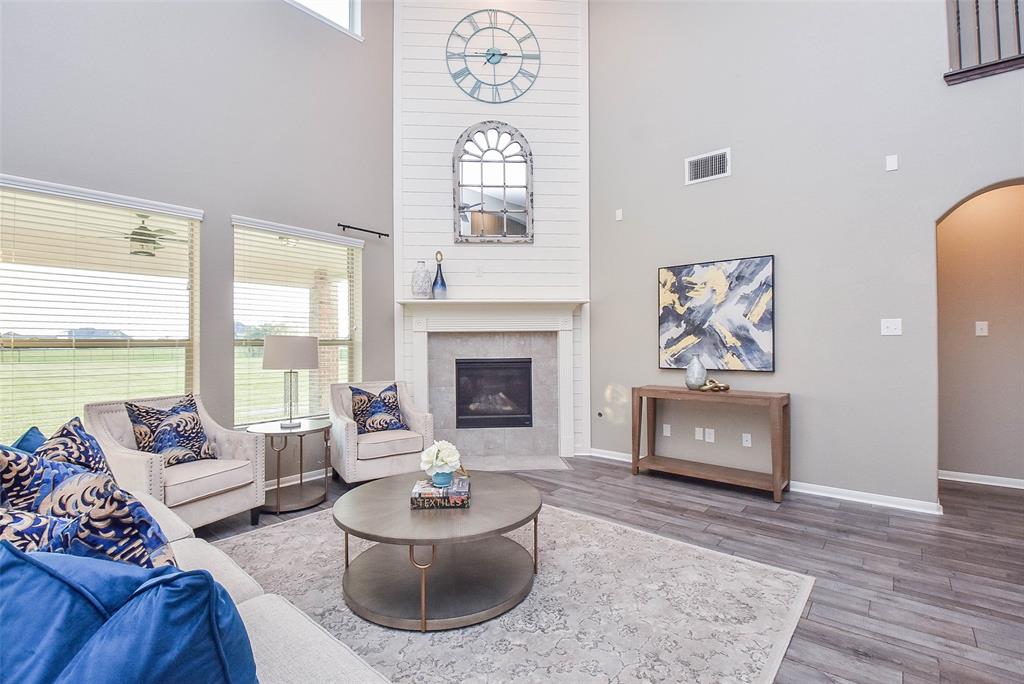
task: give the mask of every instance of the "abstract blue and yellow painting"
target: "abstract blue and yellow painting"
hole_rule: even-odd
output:
[[[659,268],[659,326],[660,368],[685,368],[692,358],[699,357],[704,366],[710,370],[774,371],[774,338],[773,255]]]

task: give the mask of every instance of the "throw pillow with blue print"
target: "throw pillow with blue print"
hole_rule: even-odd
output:
[[[359,434],[395,430],[409,430],[408,426],[404,421],[401,414],[397,384],[391,384],[377,395],[357,387],[351,387],[353,415]]]
[[[189,394],[173,406],[166,410],[150,406],[128,403],[124,404],[132,424],[137,446],[139,450],[162,455],[167,466],[205,459],[216,458],[201,421],[196,403],[193,395]]]
[[[86,431],[80,419],[76,417],[69,421],[33,452],[34,454],[51,461],[62,462],[81,466],[95,472],[104,473],[111,473],[104,452],[95,438]]]
[[[156,567],[175,563],[168,541],[157,523],[139,501],[119,488],[109,474],[92,472],[82,467],[0,449],[0,469],[4,490],[10,498],[11,508],[0,511],[0,539],[6,539],[23,551],[42,550],[84,556],[103,557],[147,567]]]
[[[153,529],[130,514],[117,510],[118,503],[111,497],[73,518],[9,509],[0,509],[0,540],[11,542],[14,547],[26,552],[41,551],[118,561],[148,568],[174,565],[174,557],[165,539],[160,543],[154,543]]]
[[[89,471],[84,467],[60,461],[50,461],[35,454],[29,454],[11,449],[0,448],[0,485],[3,489],[9,508],[20,510],[33,510],[38,497],[53,490],[56,483],[76,474]]]

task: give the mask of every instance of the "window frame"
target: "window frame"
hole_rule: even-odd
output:
[[[453,200],[453,226],[455,243],[533,244],[534,237],[533,154],[527,139],[518,129],[503,121],[490,120],[477,123],[465,130],[456,141],[452,158]],[[503,218],[503,235],[462,235],[462,215],[477,213],[484,215],[495,215],[495,212],[483,212],[483,187],[499,187],[485,185],[482,179],[480,184],[464,184],[462,180],[462,166],[463,156],[466,152],[465,147],[479,132],[485,135],[492,130],[496,130],[499,139],[506,133],[512,138],[508,144],[517,143],[521,148],[521,154],[525,159],[526,172],[525,191],[526,196],[525,211],[525,235],[507,235],[507,191],[509,187],[520,188],[524,186],[502,183],[503,197],[501,214]],[[481,210],[474,212],[467,212],[468,206],[462,203],[462,189],[480,187],[481,191]],[[502,150],[496,150],[504,156],[502,162],[489,162],[494,163],[508,164]],[[489,147],[483,153],[497,148]],[[481,156],[481,163],[487,163]]]
[[[287,3],[339,31],[360,42],[364,42],[361,23],[362,15],[361,8],[362,0],[349,0],[349,27],[343,26],[323,15],[306,5],[300,0],[283,0]]]
[[[345,246],[351,249],[362,250],[366,242],[360,239],[243,216],[231,215],[232,233],[232,257],[237,258],[235,235],[236,229],[258,230],[281,235]],[[349,338],[318,338],[318,349],[325,347],[346,350],[352,363],[352,376],[349,382],[357,382],[361,380],[362,372],[362,303],[351,300],[350,305]],[[237,389],[235,352],[240,348],[262,348],[265,340],[253,339],[238,339],[232,334],[232,390]],[[252,422],[234,422],[237,418],[237,397],[232,412],[232,419],[236,428],[241,428],[267,421],[262,419]],[[329,416],[328,412],[295,415],[296,418],[320,418]],[[362,282],[356,284],[355,293],[350,289],[349,297],[362,296]],[[234,324],[236,303],[232,302],[232,320]],[[233,273],[232,282],[234,290],[238,283]],[[281,417],[268,420],[276,420],[285,416],[283,404]],[[359,276],[362,281],[362,273],[360,265]],[[336,382],[345,382],[340,379]]]
[[[0,173],[0,189],[20,191],[72,201],[110,206],[135,212],[179,218],[192,223],[188,247],[190,263],[188,285],[188,338],[154,338],[150,339],[106,338],[22,337],[0,338],[0,348],[13,352],[39,350],[83,350],[180,349],[184,351],[182,386],[185,393],[199,392],[199,366],[200,344],[199,326],[200,312],[200,234],[205,214],[204,210],[112,193]],[[133,400],[140,397],[124,397]]]

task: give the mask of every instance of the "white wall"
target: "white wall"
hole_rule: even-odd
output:
[[[592,401],[595,448],[629,451],[628,387],[649,383],[682,384],[682,371],[658,371],[656,269],[661,266],[773,253],[776,257],[776,373],[713,373],[738,388],[792,393],[792,475],[796,481],[931,502],[936,500],[938,422],[935,222],[950,206],[984,186],[1024,175],[1024,70],[949,87],[941,77],[948,68],[945,7],[941,0],[914,2],[619,2],[595,0],[590,4],[591,80]],[[721,418],[722,439],[698,453],[707,460],[733,458],[764,464],[766,451],[739,447],[740,432],[758,432],[753,417]],[[684,187],[682,161],[686,156],[732,146],[734,173],[726,179]],[[677,417],[678,451],[693,454],[693,430],[681,429],[691,417]],[[880,337],[879,318],[904,318],[902,337]],[[899,154],[900,171],[885,173],[884,157]],[[616,208],[623,208],[625,221],[614,222]]]
[[[433,271],[435,250],[442,250],[449,299],[586,299],[588,290],[588,207],[586,3],[557,0],[500,3],[499,8],[517,15],[534,29],[543,56],[538,80],[524,96],[507,104],[480,103],[463,93],[449,77],[444,51],[451,30],[468,13],[496,6],[481,0],[446,3],[412,0],[395,5],[395,221],[396,245],[395,290],[399,298],[409,298],[411,275],[417,260],[424,260]],[[535,243],[531,244],[454,244],[451,161],[456,139],[470,125],[489,119],[503,120],[521,130],[534,152]],[[585,314],[577,314],[575,368],[577,446],[587,443],[585,338],[588,328]],[[410,316],[397,333],[397,375],[406,377],[413,365]]]

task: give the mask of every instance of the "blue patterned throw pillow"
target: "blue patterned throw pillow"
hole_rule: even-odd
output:
[[[141,503],[118,487],[110,474],[92,472],[82,467],[0,449],[0,476],[11,507],[0,511],[0,539],[6,539],[23,551],[38,550],[108,558],[147,567],[173,564],[173,554],[160,527]]]
[[[60,461],[50,461],[40,456],[10,449],[0,448],[0,483],[7,501],[7,507],[19,510],[33,510],[37,499],[53,491],[56,484],[71,476],[89,471],[84,467]]]
[[[51,461],[62,462],[81,466],[95,472],[106,473],[111,473],[105,455],[96,439],[86,431],[80,419],[76,417],[69,421],[50,438],[35,450],[34,454]]]
[[[397,384],[391,384],[378,394],[374,394],[365,390],[351,386],[353,417],[357,425],[358,433],[361,434],[391,430],[409,430],[408,426],[403,420],[400,409]]]
[[[190,393],[168,410],[126,402],[125,407],[132,424],[137,446],[139,450],[163,455],[167,466],[205,459],[216,458],[202,424],[194,397]]]
[[[49,551],[83,556],[106,557],[146,567],[173,564],[174,558],[163,531],[144,506],[119,486],[109,474],[92,472],[83,467],[7,450],[0,450],[0,481],[8,498],[9,508],[0,511],[0,537],[23,551]]]
[[[9,509],[0,509],[0,539],[25,552],[40,551],[111,560],[128,563],[146,568],[174,565],[173,553],[155,522],[150,519],[136,517],[136,511],[127,510],[116,497],[111,497],[73,518]]]

